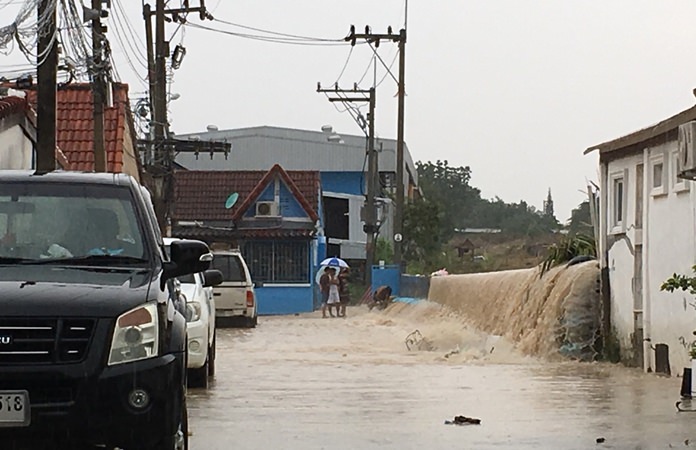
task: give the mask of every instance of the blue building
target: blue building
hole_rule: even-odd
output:
[[[227,141],[233,146],[229,155],[180,153],[176,158],[176,163],[186,169],[213,171],[266,170],[272,164],[279,164],[290,173],[294,171],[315,171],[319,173],[321,185],[321,217],[319,235],[326,236],[328,255],[341,257],[349,262],[356,275],[364,270],[366,237],[361,216],[366,194],[367,144],[365,136],[337,134],[329,127],[323,127],[321,132],[265,126],[225,130],[219,130],[211,125],[206,132],[192,134],[176,135],[178,139],[201,141]],[[396,140],[378,138],[375,147],[378,151],[378,170],[384,195],[378,199],[380,228],[380,237],[390,240],[393,234],[392,221],[394,208],[389,197],[396,187]],[[405,171],[403,180],[406,196],[412,198],[417,191],[417,173],[407,146],[404,152]]]
[[[322,234],[322,201],[320,175],[315,171],[286,171],[278,163],[266,171],[194,171],[182,170],[175,172],[175,209],[173,215],[173,236],[201,239],[213,246],[236,246],[242,251],[254,281],[262,283],[256,290],[259,315],[282,314],[314,311],[315,302],[315,288],[313,280],[318,264],[326,255],[326,240]],[[238,198],[232,205],[227,201],[231,196]]]

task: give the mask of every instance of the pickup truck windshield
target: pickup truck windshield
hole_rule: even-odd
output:
[[[145,251],[141,231],[133,206],[130,191],[127,187],[89,184],[0,182],[0,264],[22,263],[39,260],[43,261],[71,259],[93,256],[107,256],[143,259]]]

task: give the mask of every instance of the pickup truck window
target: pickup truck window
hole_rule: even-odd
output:
[[[101,186],[60,183],[60,187],[52,183],[9,183],[0,183],[0,260],[45,260],[107,255],[123,257],[144,258],[145,248],[129,189],[125,187],[107,185]]]

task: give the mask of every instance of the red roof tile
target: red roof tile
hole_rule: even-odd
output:
[[[280,176],[285,182],[295,197],[300,203],[311,219],[314,221],[318,221],[318,215],[316,212],[316,206],[312,207],[308,202],[303,193],[298,187],[289,175],[279,164],[275,164],[263,177],[257,184],[250,194],[244,199],[242,204],[234,211],[232,219],[235,221],[239,220],[244,213],[261,194],[267,186],[276,176]],[[314,188],[315,192],[318,188],[318,184],[315,184]],[[304,181],[303,178],[297,181]],[[300,178],[299,173],[297,178]]]
[[[93,134],[93,103],[91,85],[87,83],[72,83],[59,88],[57,92],[57,145],[64,153],[70,163],[68,170],[85,171],[94,171]],[[128,84],[115,83],[113,87],[113,107],[106,107],[104,112],[105,132],[105,142],[107,154],[107,171],[117,173],[123,172],[123,155],[125,128],[127,124]],[[37,91],[28,91],[29,100],[35,107],[37,99]]]
[[[24,98],[19,97],[15,96],[9,96],[0,98],[0,119],[6,118],[14,114],[21,113],[25,113],[29,110],[29,106],[28,101]]]
[[[175,209],[173,215],[174,220],[227,220],[232,221],[237,211],[241,211],[245,202],[251,197],[253,201],[257,195],[251,195],[265,176],[272,172],[275,173],[279,170],[273,168],[268,171],[191,171],[183,170],[175,172]],[[303,207],[309,207],[313,214],[308,213],[312,217],[317,217],[316,212],[318,208],[320,179],[318,171],[285,171],[281,170],[294,186],[293,193],[304,199]],[[238,193],[239,197],[235,205],[230,209],[225,209],[225,201],[234,192]]]

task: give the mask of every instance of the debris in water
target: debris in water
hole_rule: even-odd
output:
[[[448,358],[453,355],[458,354],[460,353],[460,349],[458,344],[457,347],[446,354],[443,356],[446,358]]]
[[[405,343],[408,350],[410,351],[414,349],[421,350],[429,351],[433,349],[432,344],[425,338],[423,336],[420,331],[417,329],[410,333],[405,339]]]
[[[453,418],[455,419],[451,421],[449,420],[445,420],[444,424],[451,425],[471,425],[469,424],[480,425],[481,423],[481,419],[475,418],[460,415]]]
[[[596,439],[596,443],[603,443],[605,442],[605,438],[603,437],[599,437]]]

